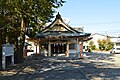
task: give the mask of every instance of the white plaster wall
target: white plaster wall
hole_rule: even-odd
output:
[[[80,44],[75,44],[75,49],[69,49],[69,53],[77,53],[78,52],[79,54],[80,50]],[[78,51],[76,51],[77,48]]]
[[[92,40],[94,43],[95,46],[96,44],[96,48],[99,48],[98,42],[97,42],[100,38],[100,40],[104,39],[108,39],[106,38],[108,37],[100,35],[97,34],[92,36],[93,37]]]

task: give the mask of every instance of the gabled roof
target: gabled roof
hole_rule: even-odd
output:
[[[108,36],[103,34],[97,33],[93,33],[95,34],[91,34],[91,36],[98,35],[106,37]]]
[[[79,31],[80,30],[75,30],[75,29],[71,27],[63,21],[60,14],[58,13],[56,16],[55,20],[48,26],[44,29],[38,34],[37,33],[36,37],[44,38],[49,37],[86,37],[91,35],[91,33],[87,33]]]
[[[67,30],[74,33],[78,33],[80,32],[76,30],[71,27],[63,21],[60,14],[58,13],[56,16],[55,20],[48,26],[44,29],[43,28],[42,32],[50,31],[50,29],[56,26],[56,27],[60,26],[58,27],[62,27]]]

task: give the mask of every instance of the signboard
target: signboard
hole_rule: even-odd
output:
[[[6,56],[11,56],[11,64],[14,64],[14,45],[10,44],[3,44],[2,47],[2,67],[5,71],[6,67]]]
[[[3,44],[2,51],[3,55],[6,56],[14,55],[14,46],[10,44]]]

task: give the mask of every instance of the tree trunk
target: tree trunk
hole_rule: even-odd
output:
[[[14,54],[14,59],[15,63],[18,63],[18,56],[19,50],[18,41],[18,37],[16,35],[14,44],[15,46],[15,47],[14,51],[15,49]]]
[[[2,43],[2,30],[0,30],[0,36],[1,34],[0,39],[0,69],[2,66],[1,67],[2,64],[2,45],[1,47]]]
[[[25,18],[22,18],[21,25],[21,29],[20,40],[20,44],[18,56],[18,63],[22,63],[24,61],[23,58],[23,51],[25,39],[26,26],[25,25]]]

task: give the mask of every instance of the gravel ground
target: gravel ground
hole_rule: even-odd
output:
[[[89,61],[87,64],[85,63],[82,64],[86,66],[86,67],[82,69],[90,79],[95,80],[120,80],[120,54],[113,54],[101,52],[102,53],[85,53],[86,57],[85,55],[86,59]]]
[[[36,61],[34,56],[29,59],[23,63],[21,64],[16,64],[13,66],[8,67],[6,71],[0,71],[0,80],[120,80],[120,54],[111,54],[102,52],[100,53],[95,52],[93,53],[84,53],[83,56],[84,58],[82,59],[76,58],[58,57],[60,56],[49,58],[39,57],[38,61],[37,59]]]

